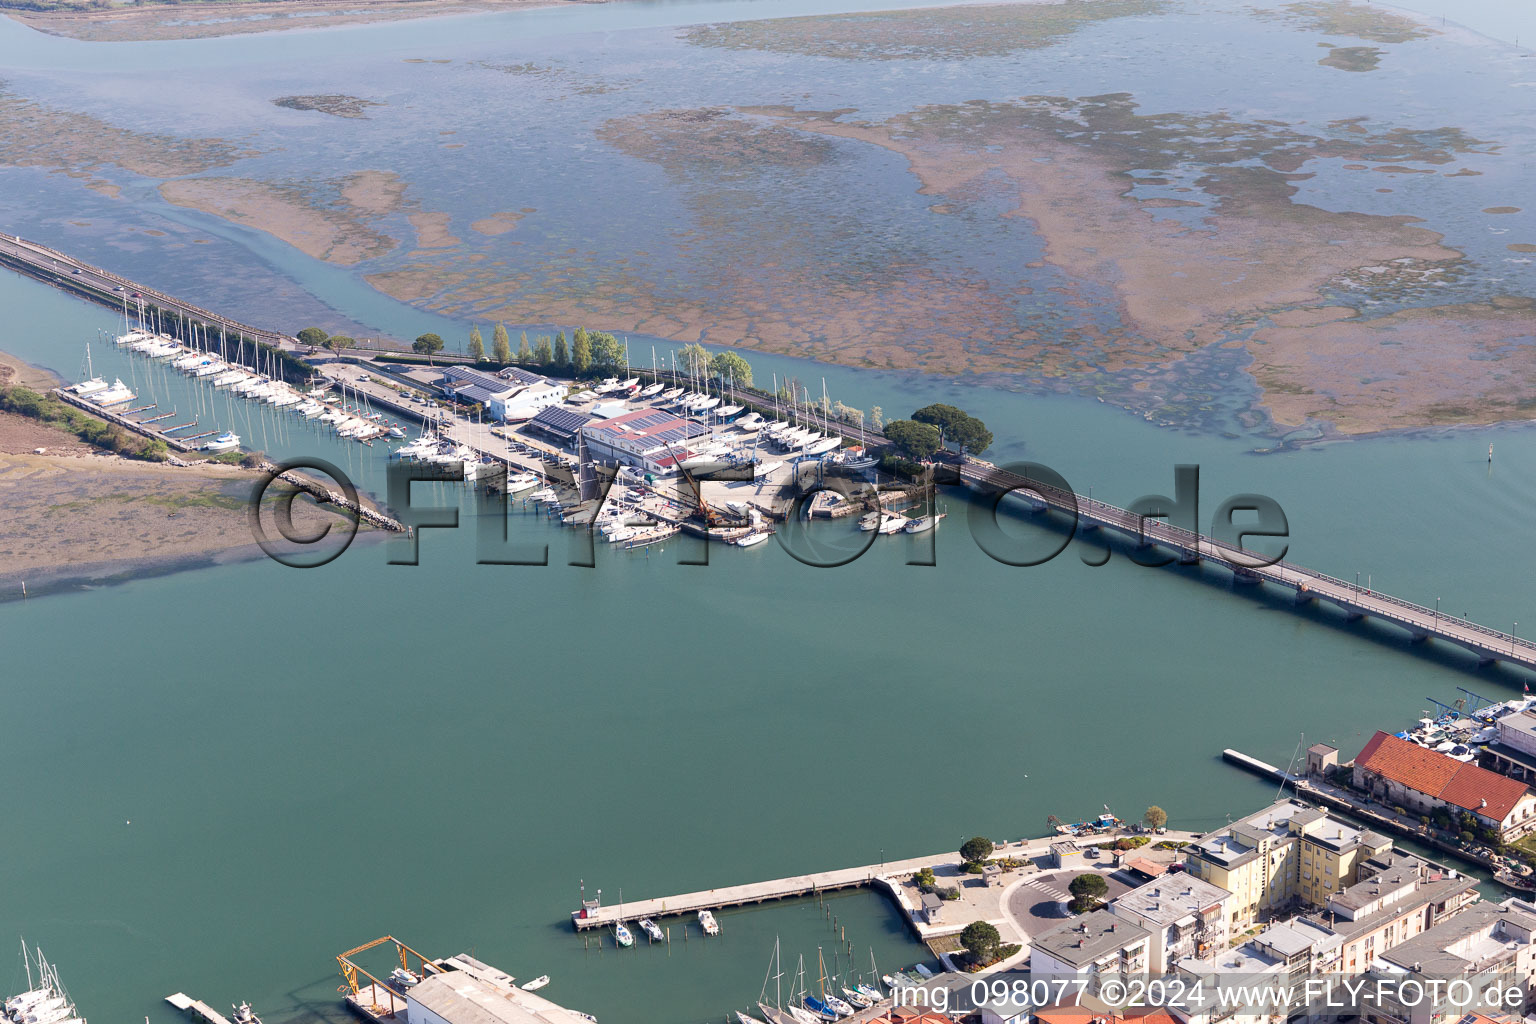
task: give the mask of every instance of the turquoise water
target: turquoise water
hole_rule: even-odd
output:
[[[270,1024],[312,1017],[342,1021],[333,955],[387,931],[438,956],[467,949],[521,977],[551,974],[550,996],[615,1024],[715,1020],[756,998],[775,935],[788,962],[838,947],[825,909],[806,901],[722,914],[722,939],[623,952],[588,949],[567,924],[583,883],[610,902],[947,850],[970,834],[1041,835],[1047,818],[1165,806],[1177,826],[1203,830],[1260,805],[1274,790],[1216,760],[1224,746],[1286,762],[1303,734],[1353,753],[1377,727],[1398,727],[1462,686],[1498,699],[1519,692],[1523,677],[1447,649],[1231,584],[1218,572],[1145,569],[1076,542],[1050,564],[1022,570],[990,561],[969,538],[959,495],[948,519],[933,536],[889,538],[838,570],[806,568],[773,545],[712,553],[708,568],[677,564],[697,549],[680,541],[641,555],[601,549],[594,569],[570,567],[572,535],[515,512],[514,536],[551,545],[548,568],[478,566],[473,529],[425,533],[419,567],[389,566],[385,547],[365,543],[314,572],[256,561],[0,605],[5,720],[0,932],[43,944],[91,1019],[175,1021],[160,998],[181,989],[217,1005],[249,998]],[[0,20],[0,61],[15,89],[140,129],[226,135],[271,150],[230,173],[325,175],[391,161],[458,222],[525,202],[545,213],[484,247],[536,264],[602,227],[610,247],[652,247],[660,271],[683,265],[666,234],[709,182],[677,180],[569,134],[639,109],[732,102],[856,103],[872,114],[1063,84],[1077,95],[1114,85],[1081,48],[1129,53],[1194,22],[1276,45],[1217,94],[1206,75],[1168,75],[1162,57],[1133,67],[1148,109],[1234,108],[1266,95],[1246,116],[1324,120],[1382,104],[1417,124],[1439,112],[1403,87],[1409,73],[1453,58],[1473,65],[1440,101],[1469,109],[1467,130],[1522,143],[1518,57],[1458,36],[1394,51],[1392,74],[1352,76],[1355,96],[1271,90],[1310,40],[1193,4],[1167,25],[1102,25],[1057,51],[873,75],[814,59],[751,57],[757,78],[675,41],[676,25],[763,13],[751,3],[613,5],[219,40],[97,46],[38,36]],[[1203,519],[1232,493],[1267,493],[1288,512],[1295,561],[1527,636],[1536,623],[1523,544],[1536,498],[1536,434],[1528,425],[1443,431],[1263,453],[1275,440],[1234,425],[1247,389],[1231,367],[1213,367],[1176,429],[1079,397],[751,355],[760,383],[777,373],[889,418],[946,400],[982,416],[999,439],[989,458],[1049,463],[1079,490],[1119,503],[1171,489],[1176,463],[1201,465]],[[159,202],[150,183],[107,169],[126,189],[118,202],[38,169],[1,170],[0,213],[12,229],[254,322],[327,319],[397,336],[466,329],[461,310],[413,309],[374,292],[352,271],[320,264],[269,237]],[[930,217],[898,159],[840,148],[827,197],[802,211],[817,246],[910,249],[1009,278],[1030,249],[1027,231],[991,227],[974,253],[960,229]],[[94,367],[278,455],[319,454],[379,491],[383,454],[308,430],[295,419],[214,395],[98,343]],[[8,274],[0,277],[6,350],[72,378],[110,314]],[[923,955],[882,899],[857,893],[831,902],[859,965],[901,966]],[[535,56],[647,88],[568,96],[562,83],[517,79],[526,98],[510,108],[508,77],[467,63]],[[296,120],[267,101],[285,93],[330,91],[389,97],[376,121]],[[1490,165],[1431,225],[1497,255],[1470,211],[1508,197],[1508,182]],[[421,145],[447,96],[461,100],[463,134],[485,133],[477,149]],[[1312,184],[1316,197],[1352,209],[1371,198]],[[781,170],[750,184],[815,191]],[[632,361],[648,365],[651,339],[630,335]],[[1509,101],[1461,104],[1493,86]],[[680,271],[679,295],[711,286]],[[397,64],[443,53],[455,66]]]

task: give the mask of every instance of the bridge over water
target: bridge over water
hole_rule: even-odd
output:
[[[1015,490],[1033,507],[1076,517],[1079,525],[1112,530],[1139,545],[1156,545],[1176,553],[1182,560],[1212,562],[1232,572],[1239,580],[1277,585],[1293,591],[1299,603],[1322,601],[1336,605],[1353,618],[1369,617],[1398,625],[1417,641],[1433,637],[1461,646],[1478,656],[1484,662],[1506,662],[1536,671],[1536,642],[1462,619],[1282,560],[1266,565],[1260,555],[1168,523],[1001,469],[979,460],[967,459],[958,468],[961,481],[972,490],[992,495]]]

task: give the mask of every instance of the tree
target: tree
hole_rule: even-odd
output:
[[[314,326],[299,330],[296,336],[298,341],[312,349],[324,346],[328,336],[326,331]]]
[[[533,353],[529,343],[526,331],[520,332],[520,342],[516,358],[519,363],[530,363],[533,359]]]
[[[883,416],[883,409],[879,406],[875,406],[870,410],[869,419],[869,424],[872,429],[877,430],[883,430],[884,425]]]
[[[714,355],[709,362],[709,370],[713,375],[722,380],[728,379],[741,386],[752,386],[752,370],[750,364],[740,355],[734,351],[724,350]]]
[[[961,858],[967,863],[975,863],[984,861],[991,855],[995,848],[991,840],[981,836],[977,836],[965,841],[959,851]]]
[[[503,324],[498,323],[493,332],[492,357],[497,364],[506,364],[511,362],[511,352],[508,332]]]
[[[467,349],[467,353],[473,362],[483,362],[485,355],[485,350],[482,336],[479,328],[476,324],[470,332]]]
[[[534,348],[533,359],[541,366],[549,366],[553,361],[553,354],[550,337],[546,336],[539,336]]]
[[[914,884],[924,891],[930,891],[936,884],[936,880],[934,872],[931,866],[923,868],[916,872],[913,878]]]
[[[586,373],[592,365],[592,346],[588,335],[585,329],[578,327],[575,332],[572,353],[572,363],[574,371],[578,375]]]
[[[957,407],[937,402],[913,412],[912,420],[932,424],[941,428],[945,441],[961,445],[971,452],[978,454],[991,446],[993,437],[982,422]]]
[[[617,369],[625,365],[625,351],[623,343],[615,336],[607,332],[595,331],[588,334],[592,349],[594,366],[606,370]]]
[[[1148,827],[1156,829],[1165,827],[1168,819],[1168,814],[1159,806],[1153,805],[1148,807],[1144,814],[1144,822]]]
[[[693,376],[707,372],[711,359],[710,353],[701,345],[697,343],[690,343],[681,350],[680,357],[680,362],[686,374]]]
[[[553,353],[553,360],[556,365],[561,366],[567,366],[571,361],[566,339],[563,330],[557,333]]]
[[[1108,891],[1107,883],[1102,876],[1092,873],[1085,873],[1074,878],[1067,888],[1074,898],[1071,904],[1071,909],[1079,913],[1096,907]]]
[[[324,346],[339,355],[342,352],[355,345],[355,339],[349,336],[341,335],[334,335],[329,337],[324,341]]]
[[[929,459],[940,447],[940,431],[938,427],[931,424],[917,422],[912,420],[897,420],[886,424],[884,431],[886,436],[914,459],[923,460]]]
[[[432,356],[443,348],[445,343],[441,337],[434,333],[427,333],[418,337],[413,343],[412,347],[415,352],[428,355],[430,365],[432,361]]]
[[[1001,935],[995,926],[986,921],[978,920],[966,926],[960,936],[960,942],[969,952],[973,962],[979,964],[989,964],[997,959],[1001,946]]]

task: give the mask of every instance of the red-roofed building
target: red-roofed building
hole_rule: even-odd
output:
[[[1525,784],[1378,730],[1354,761],[1353,783],[1388,804],[1424,814],[1443,808],[1458,816],[1463,811],[1472,813],[1484,826],[1497,830],[1505,841],[1520,837],[1536,828],[1536,796]]]

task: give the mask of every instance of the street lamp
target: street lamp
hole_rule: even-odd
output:
[[[1435,623],[1438,627],[1438,618],[1440,606],[1441,598],[1437,596],[1436,602],[1435,615]]]
[[[1355,574],[1355,588],[1358,595],[1360,590],[1359,583],[1359,576],[1360,574],[1358,570]]]

